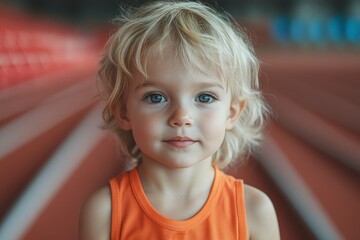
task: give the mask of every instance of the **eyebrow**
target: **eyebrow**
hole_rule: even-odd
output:
[[[200,83],[196,83],[196,88],[213,88],[211,87],[219,88],[225,90],[225,88],[221,83],[213,82],[215,83],[209,82],[198,82]],[[141,88],[148,87],[155,87],[160,86],[160,87],[164,84],[160,84],[154,83],[148,80],[144,81],[143,82],[143,83],[138,84],[135,88],[136,90]]]
[[[138,89],[145,87],[149,87],[156,86],[156,84],[149,81],[144,81],[141,83],[136,85],[135,89],[137,90]]]
[[[225,87],[220,83],[216,82],[212,83],[211,81],[211,83],[207,82],[200,82],[199,85],[200,88],[209,88],[213,87],[218,88],[225,90]]]

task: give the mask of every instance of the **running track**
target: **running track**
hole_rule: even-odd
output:
[[[273,46],[260,48],[258,53],[262,61],[261,76],[263,90],[273,113],[267,127],[263,146],[244,166],[234,165],[228,172],[265,191],[273,200],[278,216],[282,239],[360,239],[360,204],[359,172],[360,168],[360,65],[358,49],[303,49]],[[76,62],[66,65],[58,63],[51,66],[51,71],[40,71],[25,75],[15,72],[5,72],[14,79],[11,83],[2,79],[0,91],[0,239],[76,239],[77,220],[81,204],[87,196],[125,168],[111,136],[100,130],[101,101],[96,96],[95,74],[99,50],[95,48]],[[3,57],[6,49],[1,47]],[[71,34],[62,32],[63,36]]]

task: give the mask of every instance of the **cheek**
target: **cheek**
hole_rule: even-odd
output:
[[[136,116],[132,116],[131,121],[133,134],[134,138],[138,145],[142,145],[143,141],[144,142],[150,141],[156,137],[156,133],[160,132],[159,126],[161,125],[161,120],[158,115],[140,114],[136,114]]]
[[[204,134],[206,134],[207,138],[212,140],[219,139],[222,143],[223,137],[224,139],[226,128],[225,130],[226,124],[226,114],[225,110],[220,112],[208,114],[203,115],[203,116],[199,124],[199,127],[203,133]]]

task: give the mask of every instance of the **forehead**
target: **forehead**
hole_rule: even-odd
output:
[[[158,44],[156,44],[148,50],[148,52],[143,55],[142,61],[136,60],[136,78],[145,81],[153,79],[170,78],[177,76],[178,77],[185,76],[195,81],[216,81],[222,84],[226,83],[225,82],[224,78],[219,68],[214,65],[211,66],[207,61],[203,62],[195,56],[193,57],[179,53],[179,49],[174,46],[165,46]]]
[[[218,72],[211,69],[200,69],[190,65],[186,65],[172,50],[160,52],[152,50],[149,54],[142,73],[139,69],[135,77],[135,88],[142,86],[163,85],[172,84],[179,87],[186,84],[191,84],[195,87],[202,87],[215,86],[223,88],[226,88],[224,80]]]

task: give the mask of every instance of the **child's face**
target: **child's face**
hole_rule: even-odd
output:
[[[219,148],[223,142],[226,130],[232,128],[240,112],[240,104],[231,104],[231,97],[226,88],[226,84],[214,72],[205,73],[197,71],[189,71],[169,55],[158,56],[151,58],[148,71],[149,79],[145,79],[138,73],[138,80],[131,87],[127,97],[125,118],[118,120],[123,130],[131,130],[136,143],[142,153],[143,161],[156,161],[171,168],[177,168],[188,167],[204,160],[211,162],[211,157]]]

